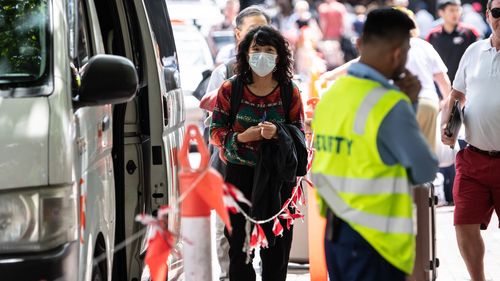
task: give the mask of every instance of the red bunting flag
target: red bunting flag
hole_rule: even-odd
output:
[[[149,240],[148,249],[145,258],[145,263],[148,265],[152,281],[161,281],[166,280],[167,276],[168,270],[167,260],[170,253],[172,242],[173,244],[173,238],[168,231],[163,233],[158,231],[153,238]]]
[[[166,206],[162,206],[159,210],[156,218],[152,216],[144,214],[138,215],[135,219],[145,225],[151,227],[152,232],[148,244],[147,252],[145,258],[145,263],[149,266],[150,276],[153,281],[158,281],[166,280],[168,269],[167,260],[174,243],[174,236],[168,231],[167,222],[167,215],[170,210],[170,208]]]
[[[258,248],[258,247],[263,248],[268,248],[268,242],[264,232],[262,228],[259,224],[256,224],[252,232],[250,239],[250,249],[252,250]]]
[[[275,218],[272,230],[275,236],[283,236],[283,228],[278,218]]]

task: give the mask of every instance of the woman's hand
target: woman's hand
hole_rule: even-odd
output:
[[[261,129],[261,127],[259,126],[252,126],[248,128],[244,131],[244,132],[237,135],[237,141],[241,143],[245,143],[262,140]]]
[[[277,135],[277,129],[276,125],[270,122],[265,121],[261,123],[259,123],[259,127],[261,128],[261,133],[260,131],[261,136],[265,139],[271,139],[276,137]]]

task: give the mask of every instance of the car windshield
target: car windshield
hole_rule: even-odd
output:
[[[21,1],[2,1],[0,8],[0,85],[7,84],[21,85],[39,80],[47,71],[47,48],[47,33],[49,17],[47,0],[25,0]]]

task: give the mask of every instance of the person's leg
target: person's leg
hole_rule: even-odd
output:
[[[260,249],[260,254],[262,262],[262,281],[284,281],[286,280],[288,264],[293,234],[293,226],[288,230],[284,230],[282,237],[276,237],[275,244],[266,249]]]
[[[225,225],[223,221],[221,220],[219,216],[216,216],[216,248],[217,256],[221,271],[219,278],[220,281],[225,281],[229,280],[229,243],[227,239],[224,234]]]
[[[436,139],[436,121],[437,115],[439,111],[439,107],[438,102],[431,99],[420,98],[418,102],[417,115],[416,113],[417,122],[428,144],[432,151],[435,151]]]
[[[439,172],[443,174],[444,178],[444,183],[443,188],[444,186],[445,199],[448,203],[449,204],[453,204],[453,195],[452,190],[453,192],[453,186],[455,175],[455,165],[452,165],[447,167],[439,168]]]
[[[216,216],[216,248],[217,256],[219,264],[221,271],[219,278],[220,281],[225,281],[229,280],[229,257],[228,253],[229,249],[229,244],[224,234],[224,230],[225,226],[223,221],[221,220],[219,216]],[[225,163],[219,158],[219,151],[218,147],[210,144],[209,149],[211,155],[210,162],[210,166],[214,168],[223,176],[225,175],[225,171],[226,167]]]
[[[463,259],[466,265],[470,275],[473,281],[485,281],[484,266],[483,262],[485,249],[483,240],[480,233],[480,224],[469,224],[467,225],[456,225],[455,227],[457,240],[460,252]]]
[[[353,229],[345,222],[341,222],[338,228],[340,232],[336,241],[334,241],[330,247],[328,240],[325,248],[327,255],[328,269],[331,280],[348,281],[378,281],[382,280],[397,281],[405,281],[406,277],[405,273],[395,267],[384,259],[360,234]]]
[[[493,210],[493,199],[491,194],[491,190],[488,186],[488,175],[490,171],[488,156],[482,155],[470,150],[468,147],[457,154],[456,163],[456,175],[453,190],[453,195],[455,204],[454,221],[457,241],[461,255],[466,265],[470,275],[473,281],[485,281],[483,260],[485,250],[483,241],[480,233],[480,229],[486,229],[491,217]]]
[[[231,225],[233,229],[230,236],[226,228],[224,233],[229,243],[229,277],[231,281],[256,281],[256,275],[251,262],[247,264],[247,254],[243,250],[246,234],[245,228],[246,220],[241,214],[230,214]],[[226,168],[226,181],[240,189],[247,198],[251,198],[251,191],[253,179],[253,169],[249,167],[238,165],[228,164]],[[247,212],[249,211],[245,205],[240,206]]]

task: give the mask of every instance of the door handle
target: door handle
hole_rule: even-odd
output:
[[[111,124],[111,123],[110,119],[108,115],[107,115],[103,118],[102,123],[102,130],[103,132],[109,129]]]

